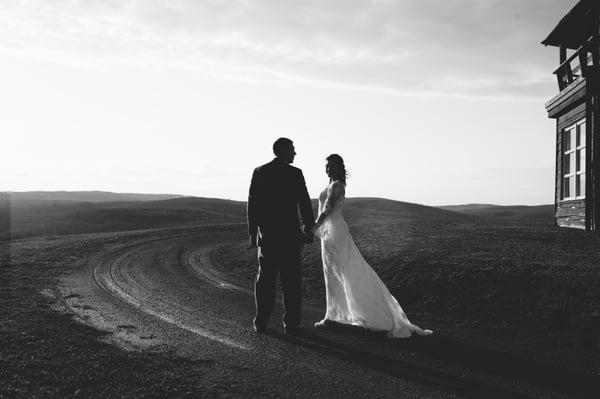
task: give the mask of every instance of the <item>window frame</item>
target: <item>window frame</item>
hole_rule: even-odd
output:
[[[585,199],[586,188],[585,185],[586,174],[587,142],[587,127],[586,118],[584,118],[562,129],[561,155],[562,159],[561,166],[561,200],[566,201]],[[569,192],[570,196],[565,196],[565,188],[567,179],[574,179],[574,184],[569,186]],[[583,174],[584,184],[580,189],[582,195],[577,196],[577,183]],[[569,160],[570,170],[565,171],[565,159],[573,154],[573,162]],[[583,131],[583,145],[577,142],[582,125],[584,126]],[[564,150],[565,140],[568,133],[571,146],[568,150]],[[580,155],[580,170],[577,170],[577,157]],[[584,154],[581,158],[581,152]]]

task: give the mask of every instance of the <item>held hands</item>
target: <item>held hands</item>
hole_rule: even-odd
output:
[[[305,229],[302,239],[302,244],[312,244],[314,241],[314,231],[317,229],[314,226],[311,230]],[[257,248],[258,244],[257,243],[257,236],[250,236],[249,239],[249,246],[245,249],[250,250],[256,248]]]
[[[312,244],[314,241],[314,237],[313,233],[309,231],[310,232],[305,232],[303,235],[303,244]]]
[[[316,233],[320,226],[320,223],[315,223],[312,227],[308,229],[305,225],[304,232],[304,243],[309,244],[314,242],[314,239],[316,235],[317,237],[317,233]]]

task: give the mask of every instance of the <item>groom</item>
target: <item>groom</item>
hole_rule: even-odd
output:
[[[258,258],[259,268],[255,283],[255,293],[256,315],[254,319],[254,330],[261,333],[266,332],[267,324],[275,303],[277,274],[279,273],[282,285],[284,312],[283,316],[284,332],[291,333],[298,330],[301,314],[301,286],[300,251],[304,242],[312,242],[313,238],[310,230],[314,224],[314,217],[304,178],[301,170],[290,165],[293,161],[296,154],[292,140],[286,138],[279,138],[273,143],[274,160],[255,169],[252,176],[247,205],[247,213],[250,242],[250,247],[258,247]],[[304,232],[301,231],[298,216],[298,206],[304,223]]]

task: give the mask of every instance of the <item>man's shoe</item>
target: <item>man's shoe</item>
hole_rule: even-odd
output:
[[[285,326],[284,329],[284,333],[288,335],[297,335],[302,333],[302,328],[299,326]]]

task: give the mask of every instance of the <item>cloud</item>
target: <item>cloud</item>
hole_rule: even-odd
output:
[[[23,0],[0,3],[0,51],[90,68],[140,68],[193,70],[221,78],[254,82],[301,83],[339,86],[412,95],[518,99],[547,98],[555,88],[550,74],[556,58],[553,49],[544,49],[539,43],[569,8],[562,0],[505,0],[408,0],[402,1],[310,0],[244,0],[200,1],[190,0],[68,1]]]

